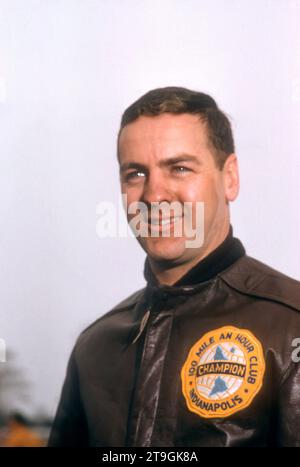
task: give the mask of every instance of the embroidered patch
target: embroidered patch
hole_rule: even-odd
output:
[[[181,371],[182,390],[189,410],[205,418],[220,417],[226,417],[249,406],[255,396],[261,388],[265,369],[265,363],[261,344],[249,330],[236,328],[231,326],[226,326],[207,333],[192,347]]]

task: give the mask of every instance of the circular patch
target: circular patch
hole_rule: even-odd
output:
[[[255,396],[261,388],[265,369],[265,363],[261,344],[249,330],[236,328],[231,326],[226,326],[207,333],[192,347],[181,371],[182,390],[189,410],[205,418],[220,417],[226,417],[249,406]]]

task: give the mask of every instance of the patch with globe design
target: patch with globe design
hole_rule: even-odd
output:
[[[188,409],[205,418],[213,418],[226,417],[249,406],[255,396],[262,386],[265,369],[265,363],[261,344],[249,330],[229,326],[225,326],[207,333],[193,345],[181,370],[182,390]]]

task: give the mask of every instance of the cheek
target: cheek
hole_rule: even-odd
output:
[[[219,213],[223,211],[222,204],[223,195],[222,190],[222,185],[218,181],[213,178],[206,178],[197,184],[193,183],[186,187],[184,194],[181,193],[182,198],[181,201],[188,201],[193,203],[193,209],[192,207],[193,215],[193,227],[194,229],[199,221],[198,217],[200,212],[196,212],[195,202],[204,202],[204,223],[206,226],[206,228],[213,222],[215,218],[219,216]]]
[[[179,195],[182,202],[186,201],[193,202],[199,201],[209,203],[216,199],[218,195],[217,188],[215,181],[208,179],[202,180],[197,180],[197,182],[187,182],[185,186],[181,189]]]
[[[136,187],[129,187],[125,184],[123,184],[122,183],[121,188],[122,195],[126,195],[127,205],[127,206],[132,203],[140,200],[140,190]]]

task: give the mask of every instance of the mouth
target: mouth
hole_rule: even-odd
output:
[[[148,221],[148,225],[163,226],[170,225],[176,223],[178,223],[182,217],[183,216],[172,216],[174,217],[160,218],[151,218],[149,223]]]
[[[182,216],[173,216],[175,217],[161,218],[152,218],[147,222],[150,235],[151,237],[151,233],[162,233],[166,232],[171,234],[174,230],[177,225],[182,221]]]
[[[183,221],[184,221],[184,217],[183,213],[177,215],[165,216],[161,215],[153,216],[142,215],[139,219],[137,224],[132,223],[132,228],[135,234],[139,237],[183,237],[184,226]],[[128,218],[129,223],[136,217],[134,216]]]

